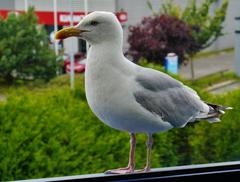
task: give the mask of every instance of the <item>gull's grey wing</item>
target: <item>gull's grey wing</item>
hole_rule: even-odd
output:
[[[185,126],[186,123],[193,121],[196,117],[202,113],[208,113],[209,107],[203,102],[200,99],[195,91],[184,85],[180,82],[174,79],[166,74],[150,69],[143,68],[140,72],[135,79],[139,85],[139,89],[133,94],[137,102],[148,111],[161,117],[163,121],[168,122],[175,127],[180,127]]]

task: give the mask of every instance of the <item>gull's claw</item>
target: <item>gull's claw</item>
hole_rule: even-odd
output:
[[[106,171],[105,174],[127,174],[135,172],[134,171],[134,169],[130,167],[125,167],[127,168],[121,168],[109,170]]]
[[[145,167],[145,168],[137,170],[136,171],[137,173],[146,172],[150,172],[151,170],[151,168],[147,167]]]

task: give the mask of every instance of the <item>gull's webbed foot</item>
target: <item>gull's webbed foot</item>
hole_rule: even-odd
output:
[[[129,167],[114,169],[108,170],[104,173],[107,174],[126,174],[133,173],[134,172],[134,168],[130,166],[127,166]]]
[[[145,167],[145,168],[137,170],[136,171],[137,173],[146,172],[150,172],[151,170],[151,168],[149,167]]]

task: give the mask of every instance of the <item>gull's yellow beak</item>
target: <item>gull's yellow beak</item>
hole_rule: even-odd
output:
[[[57,32],[56,31],[55,38],[56,39],[63,39],[74,36],[79,36],[82,32],[86,32],[86,30],[81,30],[75,27],[66,27],[68,28],[64,28],[60,30]]]

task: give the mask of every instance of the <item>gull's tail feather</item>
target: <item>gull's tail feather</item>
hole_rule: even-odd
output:
[[[209,107],[209,113],[208,111],[207,115],[199,117],[197,118],[199,119],[203,119],[209,121],[211,123],[215,122],[219,122],[221,121],[220,117],[224,114],[225,114],[225,110],[228,110],[233,109],[232,107],[219,105],[214,104],[206,103]]]

